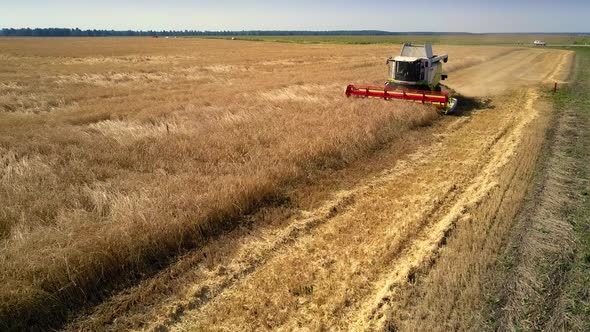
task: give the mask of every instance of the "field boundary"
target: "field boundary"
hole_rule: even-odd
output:
[[[488,329],[505,331],[514,330],[588,330],[590,323],[588,316],[590,303],[587,292],[590,282],[587,277],[589,270],[590,245],[587,240],[590,228],[590,207],[587,199],[590,155],[586,148],[590,140],[590,115],[584,105],[588,104],[588,84],[590,53],[585,49],[577,52],[575,66],[571,76],[573,83],[559,91],[553,98],[555,112],[552,129],[548,134],[542,158],[538,164],[533,187],[517,220],[515,229],[506,250],[499,258],[497,275],[488,287],[488,292],[495,295],[486,309]]]
[[[307,44],[339,44],[354,45],[399,44],[407,42],[473,46],[510,46],[514,47],[523,46],[534,47],[532,43],[537,39],[543,39],[547,41],[549,45],[563,46],[564,45],[585,46],[585,44],[590,43],[590,38],[566,34],[560,35],[547,35],[530,33],[532,34],[498,34],[464,35],[459,34],[439,35],[415,34],[382,36],[378,35],[337,35],[333,36],[325,35],[315,35],[310,36],[300,35],[275,35],[259,36],[255,35],[249,36],[244,35],[230,36],[204,36],[182,37],[183,38],[215,39],[245,41],[284,43]]]

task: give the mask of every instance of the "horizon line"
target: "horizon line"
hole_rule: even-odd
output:
[[[344,32],[364,33],[399,34],[452,34],[475,35],[489,35],[493,34],[497,35],[516,34],[562,34],[566,35],[573,34],[590,34],[590,32],[574,31],[565,32],[531,31],[495,32],[478,32],[456,31],[394,31],[370,29],[351,29],[318,30],[282,29],[259,29],[229,30],[173,29],[128,29],[88,28],[82,29],[78,27],[0,27],[0,30],[22,30],[29,29],[33,30],[38,29],[64,29],[86,31],[107,31],[124,32],[128,31],[139,32],[182,32],[186,31],[193,32],[222,33],[253,33],[257,32],[266,33],[278,32],[297,33],[340,33]]]

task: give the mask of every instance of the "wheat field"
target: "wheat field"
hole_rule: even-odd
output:
[[[440,116],[435,109],[409,103],[372,100],[349,100],[343,96],[344,87],[351,82],[380,84],[386,77],[385,58],[398,52],[398,46],[297,45],[213,40],[172,39],[0,39],[0,203],[0,322],[17,322],[27,325],[62,319],[68,310],[101,297],[109,288],[191,248],[197,247],[218,231],[239,224],[240,218],[262,207],[285,201],[285,191],[305,187],[306,179],[363,158],[391,142],[404,140],[404,132],[434,123]],[[447,46],[440,50],[450,52],[449,72],[511,51],[501,47],[467,47]]]

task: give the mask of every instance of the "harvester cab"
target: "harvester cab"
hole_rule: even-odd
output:
[[[394,58],[389,58],[386,63],[389,67],[389,78],[386,86],[394,87],[411,88],[421,90],[441,91],[440,81],[447,79],[447,75],[443,74],[442,63],[448,62],[448,55],[433,55],[432,46],[431,44],[420,45],[404,44],[402,48],[401,55]]]
[[[393,99],[400,99],[436,105],[445,114],[454,111],[457,105],[457,99],[449,97],[449,92],[442,90],[441,81],[447,79],[447,75],[443,73],[442,65],[448,61],[448,55],[434,55],[430,44],[421,45],[403,44],[400,56],[388,58],[386,63],[389,67],[389,77],[384,87],[348,85],[346,92],[346,96],[369,97],[382,98],[386,100]]]

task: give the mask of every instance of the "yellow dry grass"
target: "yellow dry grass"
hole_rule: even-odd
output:
[[[468,268],[478,263],[484,266],[492,261],[494,246],[483,254],[477,250],[487,234],[495,246],[503,237],[481,231],[495,226],[493,216],[499,206],[506,204],[506,214],[514,213],[523,194],[544,128],[535,122],[539,115],[533,105],[538,98],[534,90],[516,94],[509,105],[505,99],[481,113],[472,121],[457,120],[455,131],[450,129],[441,135],[441,143],[422,150],[400,162],[393,168],[357,188],[340,194],[338,213],[324,220],[326,208],[313,211],[311,216],[303,215],[299,221],[317,225],[312,230],[292,240],[293,244],[267,254],[254,254],[265,262],[251,273],[237,274],[238,279],[218,295],[207,298],[196,309],[184,311],[178,323],[158,322],[162,326],[181,331],[261,330],[309,328],[313,330],[381,330],[390,314],[389,326],[405,331],[437,331],[458,328],[440,324],[464,324],[457,329],[464,330],[476,326],[477,317],[452,317],[456,312],[471,314],[479,308],[479,283],[467,284],[476,273]],[[195,282],[188,292],[194,299],[205,290],[214,294],[219,286],[210,280],[232,278],[234,257],[222,272],[212,267],[209,279]],[[423,287],[414,287],[421,270],[425,273],[437,262],[429,276],[434,279]],[[522,144],[530,132],[535,132],[534,144]],[[260,235],[263,241],[253,248],[264,247],[272,236]],[[506,225],[511,219],[502,213],[497,215]],[[248,243],[244,252],[255,252]]]
[[[478,330],[484,328],[480,312],[486,297],[482,285],[490,275],[497,256],[512,227],[513,218],[527,189],[548,124],[549,109],[537,87],[526,87],[503,96],[495,96],[489,107],[466,117],[447,122],[448,126],[438,133],[439,141],[397,161],[395,166],[349,190],[334,193],[334,201],[296,217],[289,225],[298,225],[300,232],[263,231],[239,244],[239,254],[229,257],[216,257],[211,267],[200,265],[191,270],[209,278],[194,278],[179,299],[156,307],[151,316],[155,327],[182,331],[267,330],[377,330],[384,329],[408,331]],[[510,64],[512,69],[531,67],[530,85],[537,85],[549,77],[559,77],[571,56],[568,52],[527,50],[510,61],[510,56],[481,65],[480,72],[499,72],[494,83],[506,91],[518,86],[507,80],[512,72],[503,72],[503,65]],[[481,90],[488,81],[475,79],[469,87]],[[280,245],[286,236],[289,245]],[[468,85],[468,80],[453,83]]]
[[[542,146],[549,119],[549,105],[530,89],[527,93],[513,94],[503,100],[502,120],[496,119],[504,127],[497,136],[490,136],[495,142],[492,162],[481,170],[477,176],[487,180],[474,187],[481,195],[467,194],[467,205],[462,206],[461,217],[454,220],[444,237],[442,247],[431,261],[427,260],[414,271],[415,278],[408,283],[401,283],[396,290],[386,325],[406,332],[417,328],[424,331],[471,330],[485,330],[485,322],[482,318],[482,310],[486,300],[492,301],[495,295],[486,293],[484,287],[487,278],[491,277],[497,259],[504,246],[533,174],[538,154]],[[489,117],[499,116],[490,114]]]
[[[402,140],[405,131],[432,123],[438,116],[435,110],[412,104],[366,100],[348,100],[341,95],[346,83],[382,83],[386,72],[383,58],[398,52],[398,47],[376,46],[297,45],[205,40],[100,39],[1,39],[0,44],[0,218],[0,320],[6,324],[41,324],[61,318],[66,309],[95,299],[104,287],[108,288],[188,248],[201,245],[210,234],[236,223],[238,218],[283,198],[284,192],[321,170],[340,168],[394,140]],[[507,52],[507,48],[447,47],[455,70]]]

